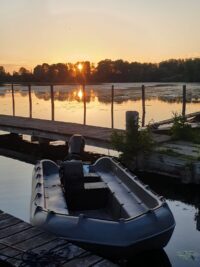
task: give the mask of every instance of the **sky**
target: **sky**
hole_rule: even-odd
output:
[[[199,32],[200,26],[200,0],[72,0],[0,0],[0,65],[3,65],[7,71],[19,70],[20,65],[30,69],[37,65],[45,62],[50,64],[60,62],[64,63],[88,60],[95,63],[106,58],[114,60],[119,59],[123,59],[130,62],[134,61],[145,62],[158,62],[172,58],[177,58],[200,57],[200,36]]]

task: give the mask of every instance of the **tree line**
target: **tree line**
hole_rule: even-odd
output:
[[[196,58],[192,59],[172,59],[158,63],[148,63],[130,62],[122,60],[114,60],[106,59],[99,62],[96,66],[92,63],[88,61],[78,62],[76,64],[68,63],[64,64],[64,63],[51,64],[44,63],[35,67],[32,72],[23,67],[20,68],[19,71],[15,71],[11,74],[5,71],[4,67],[0,65],[0,82],[35,82],[58,83],[65,83],[84,82],[88,83],[115,82],[200,82],[200,58]]]

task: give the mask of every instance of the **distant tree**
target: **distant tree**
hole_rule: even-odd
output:
[[[38,65],[34,68],[33,73],[35,80],[41,82],[47,82],[49,79],[49,65],[46,63],[41,64],[43,65]]]
[[[35,67],[32,75],[25,67],[21,67],[18,72],[14,72],[12,76],[5,72],[4,66],[0,66],[0,81],[11,81],[11,80],[21,82],[27,81],[50,82],[58,83],[63,82],[82,82],[84,79],[87,83],[92,82],[200,82],[200,58],[195,58],[193,59],[178,59],[180,60],[172,59],[158,63],[159,64],[148,63],[130,62],[119,59],[114,61],[110,59],[101,60],[96,66],[88,61],[83,61],[75,63],[65,63],[50,64],[44,63]],[[79,64],[83,65],[80,72]]]
[[[6,74],[5,70],[3,66],[0,66],[0,82],[4,82],[6,79]]]
[[[114,71],[113,67],[113,63],[110,59],[106,59],[101,61],[100,61],[97,66],[96,68],[95,79],[100,82],[111,82],[112,80],[113,71]]]

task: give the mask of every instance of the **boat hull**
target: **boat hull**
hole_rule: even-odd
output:
[[[169,242],[175,226],[174,218],[165,200],[156,208],[147,210],[143,213],[137,216],[126,219],[123,218],[116,220],[101,219],[87,216],[83,214],[76,216],[69,214],[67,208],[64,207],[64,197],[62,198],[61,188],[58,187],[58,167],[48,160],[47,162],[51,168],[47,168],[49,173],[45,177],[44,172],[41,166],[46,161],[41,161],[35,168],[33,176],[31,207],[31,214],[30,219],[32,224],[66,239],[84,248],[106,257],[112,257],[116,258],[129,257],[134,253],[138,253],[142,251],[163,248]],[[52,195],[56,202],[63,203],[63,209],[58,209],[57,207],[53,210],[46,205],[45,199],[51,198]],[[56,180],[56,183],[50,182],[49,191],[49,195],[44,192],[44,176],[46,181],[49,179]],[[57,198],[54,193],[55,192],[50,190],[56,190]]]

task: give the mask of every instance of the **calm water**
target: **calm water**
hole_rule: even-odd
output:
[[[200,266],[200,187],[178,186],[174,184],[169,185],[165,183],[162,177],[153,178],[148,175],[145,180],[156,192],[166,197],[168,203],[174,215],[177,224],[175,230],[171,239],[164,251],[156,252],[153,259],[152,266],[195,267]],[[33,166],[29,164],[0,156],[0,209],[29,222],[29,210],[31,191],[31,179]],[[176,112],[180,113],[182,108],[181,98],[182,90],[182,84],[151,84],[146,84],[146,113],[145,120],[146,124],[151,121],[158,121],[172,117],[172,112]],[[55,120],[83,123],[83,97],[81,87],[73,85],[54,86],[55,96]],[[106,126],[111,127],[111,91],[110,93],[111,84],[104,84],[102,85],[91,85],[86,87],[87,112],[86,123],[92,125]],[[114,115],[114,127],[123,129],[125,126],[125,112],[128,110],[137,110],[142,118],[141,88],[141,84],[130,84],[115,84]],[[51,100],[49,87],[45,86],[32,86],[32,113],[33,117],[38,118],[51,119]],[[27,87],[15,86],[15,114],[21,116],[29,117],[29,100]],[[187,113],[199,111],[200,103],[200,84],[187,84]],[[13,114],[12,97],[10,85],[0,87],[0,114]],[[140,266],[149,266],[151,257],[145,255],[138,260],[146,259],[148,265],[137,265]],[[130,262],[128,266],[136,266]],[[155,260],[157,264],[154,265]]]
[[[181,113],[182,107],[181,99],[182,95],[182,84],[176,83],[166,84],[146,83],[146,105],[145,124],[154,121],[158,121],[173,117],[173,112]],[[77,85],[60,85],[54,87],[54,106],[55,120],[72,122],[83,123],[83,94],[81,86]],[[98,85],[86,85],[86,124],[91,125],[111,127],[111,84],[102,84]],[[115,88],[114,107],[114,128],[125,128],[125,114],[127,110],[137,110],[140,115],[140,119],[142,120],[141,84],[137,83],[120,83],[114,84]],[[49,86],[32,86],[32,116],[36,118],[51,119],[51,98]],[[15,115],[29,117],[29,98],[27,86],[15,86]],[[187,113],[199,111],[200,103],[200,84],[187,84],[187,106],[186,111]],[[13,114],[12,102],[11,85],[0,87],[0,114]]]
[[[139,266],[150,266],[150,261],[156,267],[166,266],[181,267],[195,267],[200,266],[200,188],[198,187],[193,188],[185,186],[175,185],[176,184],[167,185],[161,181],[162,177],[158,177],[156,180],[148,176],[144,178],[156,192],[165,196],[170,207],[174,215],[176,222],[176,228],[170,241],[164,251],[156,252],[155,255],[143,255],[139,258],[139,262],[144,260],[149,264],[145,265],[136,265]],[[0,209],[9,213],[26,221],[29,221],[29,207],[31,192],[31,178],[33,167],[32,165],[8,158],[0,156],[0,179],[1,183],[0,190]],[[128,266],[133,266],[132,262],[128,262]]]

